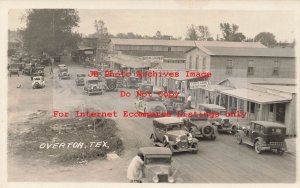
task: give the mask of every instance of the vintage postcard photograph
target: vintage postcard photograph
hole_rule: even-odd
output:
[[[7,112],[7,137],[6,142],[7,154],[7,182],[84,183],[123,183],[128,186],[149,183],[181,184],[196,183],[200,185],[204,183],[285,183],[291,186],[297,183],[296,159],[297,121],[297,52],[299,26],[299,11],[293,9],[228,9],[193,7],[192,1],[181,2],[184,8],[164,8],[156,9],[144,7],[140,8],[103,8],[99,5],[93,8],[75,7],[7,7],[7,41],[5,69],[0,72],[7,80],[7,88],[1,88],[6,92]]]

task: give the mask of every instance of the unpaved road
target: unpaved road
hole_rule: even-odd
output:
[[[31,81],[29,76],[14,76],[9,78],[8,99],[8,116],[10,123],[8,126],[9,131],[21,131],[27,127],[24,123],[28,114],[41,110],[51,111],[56,110],[68,112],[75,108],[86,107],[91,107],[98,111],[117,111],[120,116],[116,119],[118,126],[120,135],[125,145],[125,149],[120,159],[113,161],[99,160],[95,160],[83,166],[50,166],[44,161],[32,157],[31,161],[24,159],[20,156],[13,156],[10,152],[8,159],[8,181],[54,181],[58,182],[65,181],[85,182],[89,181],[102,182],[127,182],[126,177],[126,169],[131,159],[136,153],[139,147],[146,146],[153,146],[149,138],[152,130],[152,119],[138,118],[125,119],[121,117],[122,111],[126,110],[134,112],[135,110],[134,106],[135,98],[121,98],[119,92],[108,92],[103,95],[88,96],[83,92],[83,88],[75,85],[75,73],[86,72],[90,69],[72,65],[68,68],[71,75],[71,80],[59,80],[57,77],[57,69],[54,70],[54,77],[48,74],[50,70],[46,69],[46,88],[33,90],[31,87]],[[282,156],[269,152],[259,155],[255,153],[253,148],[245,145],[237,145],[233,136],[224,134],[218,136],[216,141],[200,141],[199,146],[199,151],[197,154],[185,153],[175,155],[173,165],[180,169],[177,175],[183,182],[192,183],[192,182],[207,183],[238,183],[253,182],[258,183],[295,182],[296,176],[296,156],[292,153],[287,153]],[[19,83],[23,86],[18,89],[16,87]],[[68,64],[67,59],[64,63]]]

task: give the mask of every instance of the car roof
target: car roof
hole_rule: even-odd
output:
[[[223,110],[227,110],[225,108],[219,105],[213,104],[200,104],[198,105],[206,108],[214,109]]]
[[[36,78],[43,78],[43,76],[34,76],[33,79]]]
[[[181,118],[177,117],[159,117],[161,118],[156,118],[152,121],[156,121],[162,124],[172,124],[179,123],[183,123],[183,120]]]
[[[77,75],[87,75],[84,73],[77,73]]]
[[[99,80],[98,77],[85,77],[85,80]]]
[[[261,125],[265,127],[274,127],[281,128],[285,128],[287,127],[283,124],[278,123],[269,121],[252,121],[253,123]]]
[[[60,67],[67,66],[65,64],[61,64],[57,65]]]
[[[144,155],[158,155],[156,154],[165,155],[169,155],[171,156],[172,154],[171,150],[169,148],[163,147],[142,147],[138,150]]]

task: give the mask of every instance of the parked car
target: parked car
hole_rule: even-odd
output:
[[[167,109],[166,109],[165,105],[164,105],[161,97],[145,97],[145,98],[136,102],[135,103],[135,107],[138,112],[159,112],[160,114],[165,113],[167,113]]]
[[[86,74],[82,73],[78,73],[76,76],[75,83],[76,81],[76,86],[83,86],[84,84],[84,79],[86,76]]]
[[[184,152],[188,151],[190,152],[197,153],[198,151],[198,140],[192,137],[192,135],[185,129],[184,122],[181,118],[175,117],[163,117],[159,118],[155,118],[153,121],[153,133],[150,137],[153,141],[154,145],[158,146],[167,147],[173,152]]]
[[[165,105],[168,112],[175,112],[173,113],[183,112],[185,109],[185,97],[183,96],[178,96],[178,98],[168,98],[164,99],[164,105]]]
[[[32,78],[32,87],[33,89],[40,88],[44,88],[45,86],[45,81],[43,76],[35,76],[33,77]]]
[[[59,79],[70,79],[70,74],[66,72],[60,72],[58,76],[59,76]]]
[[[117,91],[117,78],[113,77],[107,77],[105,78],[106,86],[106,91]]]
[[[84,80],[84,91],[90,96],[92,94],[98,94],[102,95],[104,89],[104,85],[103,82],[101,82],[98,78],[94,77],[85,77]]]
[[[142,91],[140,92],[146,93],[148,92],[153,93],[153,90],[154,86],[152,84],[148,83],[140,83],[139,82],[137,91]],[[145,97],[138,96],[137,98],[139,99],[143,99]]]
[[[140,86],[138,86],[139,78],[134,76],[130,76],[132,77],[128,77],[124,79],[124,87],[128,88],[132,88],[136,89]]]
[[[27,75],[31,75],[32,73],[32,68],[31,64],[25,64],[25,66],[22,72],[22,74]]]
[[[32,75],[35,76],[44,76],[44,66],[36,65],[32,71]]]
[[[251,121],[250,126],[244,127],[243,126],[242,130],[238,130],[236,135],[237,143],[240,144],[244,143],[248,145],[252,146],[255,148],[255,152],[259,154],[266,150],[277,150],[278,153],[282,155],[287,150],[287,146],[285,141],[286,127],[283,125],[278,123],[266,121]]]
[[[226,110],[224,107],[214,104],[200,104],[199,106],[199,110],[202,111],[204,111],[208,113],[217,113],[221,114],[217,117],[211,118],[209,118],[209,120],[212,124],[212,125],[216,126],[218,132],[225,132],[235,134],[237,130],[237,127],[235,119],[237,118],[233,118],[227,117],[225,116]]]
[[[189,117],[183,118],[187,131],[191,133],[193,137],[198,138],[206,138],[211,140],[215,140],[216,139],[217,131],[216,127],[211,124],[206,116],[193,116]],[[204,112],[197,111],[193,110],[186,110],[185,113],[192,113],[196,112],[196,114],[203,114]]]
[[[177,170],[172,165],[172,153],[170,149],[169,148],[151,147],[143,147],[138,150],[140,154],[141,152],[144,157],[144,164],[142,168],[143,175],[142,182],[145,183],[174,183],[175,181],[175,177]]]
[[[9,76],[14,75],[12,74],[17,74],[19,77],[19,65],[16,63],[12,63],[10,64],[9,65]]]
[[[59,68],[59,72],[68,72],[68,69],[66,65],[64,64],[59,64],[58,67]]]

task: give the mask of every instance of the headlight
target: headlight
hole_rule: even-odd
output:
[[[168,182],[170,183],[174,183],[174,179],[171,175],[169,178],[168,176]]]
[[[180,142],[180,137],[177,137],[176,140],[176,142]]]
[[[160,182],[159,181],[158,177],[156,176],[153,177],[153,182],[156,183]]]
[[[188,141],[191,142],[192,141],[192,137],[188,137]]]

